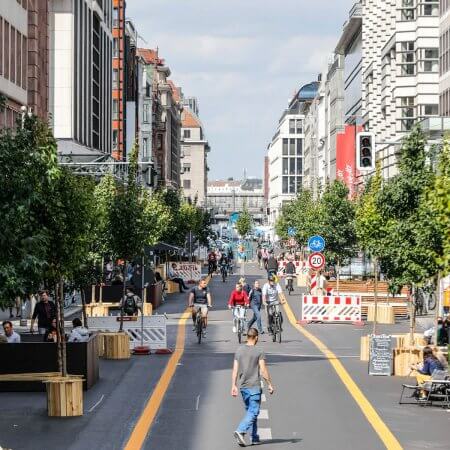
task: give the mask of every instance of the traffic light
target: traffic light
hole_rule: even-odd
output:
[[[356,166],[359,171],[375,170],[375,137],[373,133],[367,132],[362,132],[357,134],[357,143],[356,162]]]

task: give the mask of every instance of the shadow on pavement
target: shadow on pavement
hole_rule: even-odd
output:
[[[290,439],[277,439],[265,440],[261,441],[261,445],[280,444],[284,443],[285,444],[294,444],[302,442],[302,439],[297,438],[294,438]]]

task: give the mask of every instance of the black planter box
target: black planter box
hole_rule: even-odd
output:
[[[57,351],[57,344],[42,342],[43,336],[37,335],[21,334],[22,342],[18,344],[0,344],[0,361],[4,361],[0,366],[0,374],[58,372]],[[83,384],[84,390],[90,389],[98,380],[99,376],[98,347],[97,334],[93,333],[87,342],[81,343],[66,343],[67,349],[67,365],[68,373],[72,375],[82,375],[84,380]],[[0,381],[0,392],[32,392],[45,391],[45,384],[39,381],[35,382],[21,381]]]

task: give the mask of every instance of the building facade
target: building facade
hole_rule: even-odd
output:
[[[268,148],[269,180],[269,225],[273,226],[281,213],[283,205],[295,198],[298,192],[302,189],[303,177],[304,123],[306,113],[317,92],[318,82],[313,82],[302,87],[297,93],[281,117],[275,134]]]
[[[112,41],[112,0],[106,0],[99,2],[88,0],[51,0],[49,12],[50,36],[49,61],[50,59],[49,106],[51,114],[53,131],[58,143],[58,152],[63,155],[77,156],[105,154],[111,154],[112,150]]]
[[[27,0],[18,1],[16,0],[4,0],[0,2],[0,93],[2,96],[2,108],[0,108],[0,128],[9,127],[13,127],[21,112],[22,106],[28,106],[28,7]]]
[[[207,206],[212,212],[212,216],[215,222],[224,225],[228,223],[231,215],[236,212],[241,212],[246,206],[255,223],[263,224],[265,202],[264,198],[263,179],[249,178],[243,181],[231,180],[222,180],[208,181],[207,194]]]
[[[381,162],[384,178],[390,178],[397,173],[397,157],[399,144],[395,145],[421,119],[438,115],[439,95],[439,0],[388,0],[381,2],[377,0],[364,0],[362,12],[362,112],[364,128],[375,133],[377,144],[377,159]]]
[[[440,72],[439,88],[440,102],[440,116],[450,117],[450,0],[440,0],[440,28],[439,32],[440,40],[439,50]]]
[[[185,199],[201,206],[206,206],[207,188],[207,177],[208,171],[207,160],[207,156],[210,149],[209,144],[205,137],[203,126],[198,116],[191,110],[189,106],[185,106],[182,115],[181,142],[181,185]],[[198,104],[191,99],[191,106]]]

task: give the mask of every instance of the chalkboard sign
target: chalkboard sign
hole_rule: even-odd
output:
[[[392,340],[392,336],[388,335],[370,335],[369,368],[369,375],[374,375],[391,376],[393,372]]]

